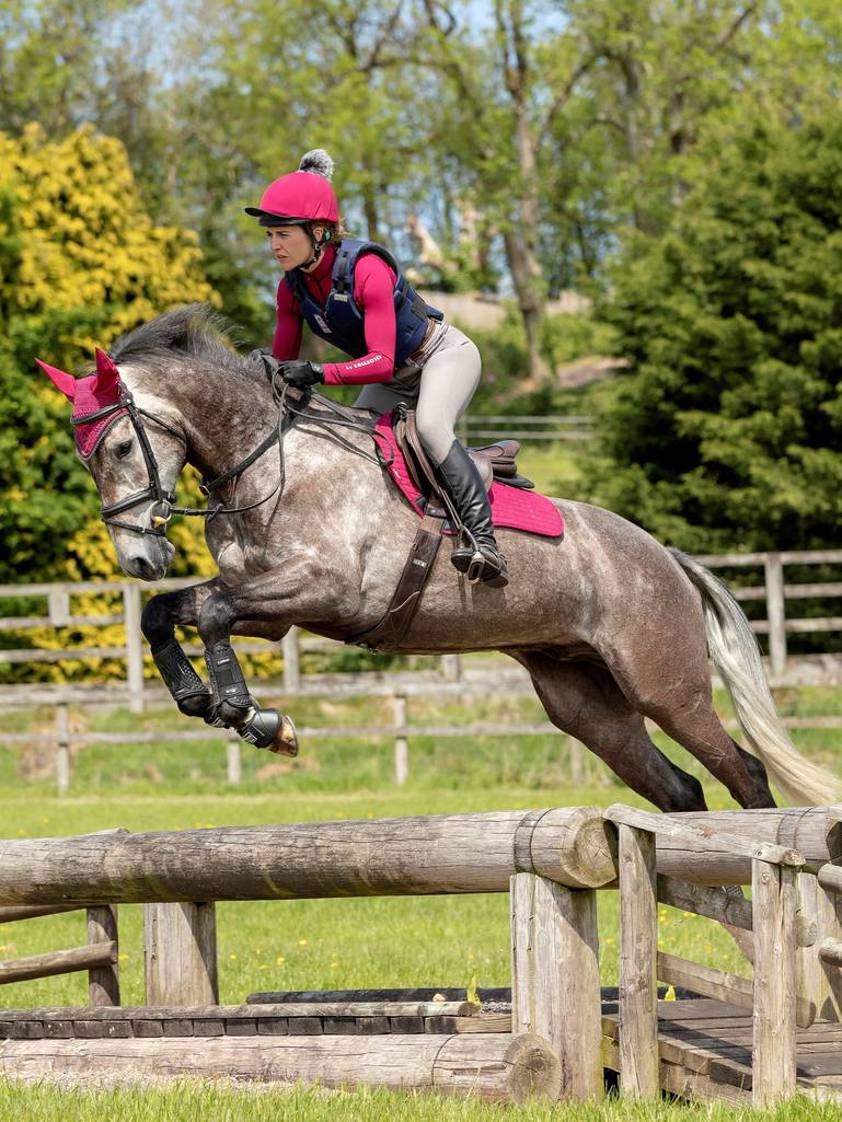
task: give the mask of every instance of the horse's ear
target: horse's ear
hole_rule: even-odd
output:
[[[57,388],[72,402],[75,398],[76,380],[73,376],[36,358],[36,361],[39,366],[47,375]]]
[[[100,395],[115,391],[119,382],[119,373],[113,359],[97,346],[95,350],[96,374],[96,382],[94,388],[96,394]]]

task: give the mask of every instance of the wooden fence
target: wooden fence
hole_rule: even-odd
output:
[[[532,1094],[595,1100],[603,1091],[603,1067],[619,1073],[621,1095],[654,1099],[662,1089],[680,1096],[767,1107],[802,1090],[838,1100],[842,1073],[842,912],[838,806],[657,815],[617,804],[609,809],[574,807],[390,819],[215,828],[150,834],[112,831],[77,838],[0,839],[0,922],[84,907],[101,910],[123,903],[144,903],[146,1004],[119,1010],[119,993],[91,993],[91,1009],[4,1010],[0,1016],[0,1074],[13,1078],[74,1079],[193,1075],[369,1084],[473,1092],[483,1098],[518,1102]],[[505,892],[510,900],[511,988],[493,990],[493,1010],[449,989],[251,994],[244,1005],[219,1005],[215,901],[312,899]],[[722,923],[749,936],[754,978],[735,975],[658,950],[659,902]],[[616,888],[620,897],[620,985],[613,993],[600,990],[598,894]],[[690,991],[659,1001],[658,980]],[[95,953],[117,952],[115,926]],[[735,886],[752,885],[750,901]]]
[[[493,415],[486,416],[472,415],[461,419],[457,426],[460,437],[467,443],[473,446],[506,438],[515,439],[523,442],[542,441],[566,441],[579,442],[592,439],[594,434],[594,417],[587,415]]]
[[[122,681],[96,687],[31,683],[0,686],[0,708],[44,704],[56,707],[55,731],[0,733],[0,743],[42,742],[56,745],[56,781],[60,793],[70,788],[70,704],[127,703],[132,713],[142,713],[146,704],[168,699],[160,681],[145,678],[152,665],[139,626],[144,595],[190,585],[189,579],[168,579],[148,588],[136,580],[0,585],[0,600],[39,598],[45,607],[38,615],[0,617],[0,630],[20,634],[43,628],[122,626],[124,638],[120,645],[0,648],[0,667],[108,658],[123,663],[126,672]],[[292,629],[281,643],[282,683],[271,686],[258,682],[253,692],[258,699],[282,694],[339,697],[382,695],[389,699],[390,719],[375,726],[303,728],[300,734],[309,739],[356,736],[391,739],[394,746],[394,781],[405,783],[409,769],[408,741],[413,736],[543,735],[556,731],[547,721],[512,724],[435,725],[409,722],[408,705],[414,697],[481,694],[502,689],[511,694],[532,694],[528,677],[521,667],[482,669],[454,654],[440,657],[432,670],[413,671],[317,673],[303,672],[302,657],[341,651],[344,645]],[[807,599],[842,600],[842,581],[793,583],[786,580],[786,566],[842,565],[842,550],[706,555],[698,559],[710,567],[745,570],[750,582],[733,589],[738,601],[763,603],[766,617],[751,621],[754,632],[768,638],[770,676],[774,685],[834,681],[842,675],[842,659],[829,655],[807,658],[790,654],[788,636],[842,632],[842,616],[803,617],[793,614],[792,605]],[[214,742],[226,746],[228,782],[238,784],[241,777],[240,743],[235,736],[201,727],[162,733],[87,733],[72,736],[74,742],[131,743],[161,740]],[[74,611],[74,601],[81,597],[108,593],[119,596],[122,609],[103,616]],[[586,755],[579,744],[568,738],[570,781],[582,783]],[[842,728],[842,716],[789,719],[790,727]],[[274,647],[264,642],[236,640],[238,651],[266,653]],[[193,656],[202,653],[197,645],[186,648]]]

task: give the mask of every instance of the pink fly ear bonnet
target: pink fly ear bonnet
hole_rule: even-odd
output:
[[[37,363],[61,392],[72,402],[74,407],[71,420],[74,425],[77,450],[83,459],[87,460],[92,456],[106,432],[118,418],[128,411],[124,408],[113,409],[105,415],[86,423],[84,418],[91,417],[111,406],[119,405],[122,400],[119,373],[112,359],[105,352],[96,348],[96,373],[79,379],[36,358]]]

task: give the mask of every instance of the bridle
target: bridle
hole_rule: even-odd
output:
[[[71,418],[73,426],[84,425],[120,413],[126,413],[133,427],[142,451],[149,481],[147,487],[113,503],[101,507],[101,518],[105,524],[147,536],[165,537],[166,526],[176,509],[173,505],[175,497],[174,493],[164,489],[161,481],[158,463],[140,415],[146,416],[184,443],[183,436],[159,418],[138,407],[127,387],[120,383],[120,393],[118,401],[104,407],[92,414]],[[150,511],[152,526],[146,527],[114,517],[143,502],[152,500],[155,504]]]
[[[210,518],[247,512],[261,506],[282,492],[285,480],[284,435],[298,419],[305,419],[318,425],[351,428],[370,436],[375,445],[375,455],[370,455],[335,433],[305,430],[321,436],[330,436],[349,450],[383,467],[388,467],[377,433],[366,422],[361,422],[335,403],[320,398],[320,403],[328,408],[330,416],[306,411],[311,393],[297,391],[276,376],[272,380],[273,396],[278,406],[278,422],[267,437],[234,467],[210,480],[202,479],[199,489],[208,499],[230,482],[234,481],[276,444],[279,451],[279,481],[270,493],[255,502],[240,506],[218,506],[207,509],[174,506],[175,493],[164,489],[161,481],[159,467],[142,418],[158,425],[183,445],[187,443],[183,434],[156,415],[136,405],[129,388],[120,382],[118,400],[92,414],[71,419],[73,425],[87,424],[120,413],[127,415],[140,445],[148,476],[148,486],[113,503],[101,506],[100,515],[104,524],[145,536],[166,537],[167,526],[173,515]],[[150,527],[115,517],[147,500],[154,504],[150,509]]]

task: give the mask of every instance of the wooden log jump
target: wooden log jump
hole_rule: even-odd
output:
[[[91,1076],[122,1080],[195,1075],[431,1089],[448,1093],[473,1092],[490,1101],[520,1102],[534,1094],[590,1099],[603,1093],[603,1061],[620,1073],[623,1093],[645,1098],[664,1088],[764,1105],[793,1093],[801,1076],[796,1025],[816,1039],[841,1040],[842,1002],[842,895],[840,807],[663,816],[619,806],[604,812],[592,807],[273,826],[0,841],[0,923],[81,907],[89,908],[87,964],[117,936],[112,906],[119,902],[144,902],[147,1000],[144,1008],[121,1010],[106,973],[99,982],[101,1009],[0,1012],[0,1074],[35,1080],[55,1075],[70,1083]],[[505,892],[510,896],[512,989],[487,991],[480,1009],[457,990],[370,991],[254,995],[241,1007],[218,1006],[214,901]],[[657,902],[700,914],[752,936],[756,965],[754,981],[657,951]],[[618,1002],[612,1007],[599,987],[597,889],[620,887],[621,973]],[[700,1008],[694,1023],[716,1022],[701,1042],[696,1030],[680,1023],[678,1037],[664,1031],[675,1010],[665,1010],[658,980],[694,990],[707,1000],[672,1003]],[[709,1050],[717,1031],[725,1033],[722,1056]],[[753,884],[751,901],[732,885]]]
[[[195,1039],[161,1039],[0,1041],[0,1074],[31,1083],[60,1077],[63,1085],[89,1082],[93,1074],[99,1079],[146,1083],[150,1078],[169,1079],[189,1076],[254,1082],[315,1083],[332,1088],[352,1084],[463,1095],[471,1093],[486,1101],[520,1103],[536,1095],[558,1099],[561,1085],[559,1060],[547,1042],[536,1036],[503,1034],[451,1035],[394,1035],[386,1036],[256,1036],[211,1038],[198,1047]]]

